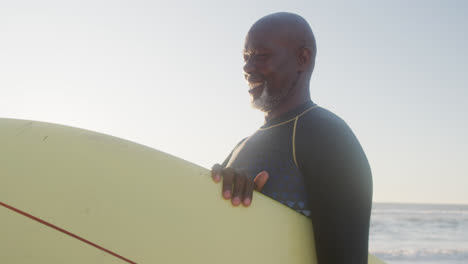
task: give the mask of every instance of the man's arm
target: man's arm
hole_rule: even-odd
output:
[[[351,130],[341,119],[328,112],[322,117],[316,118],[314,122],[309,122],[310,117],[305,116],[303,120],[299,119],[297,126],[296,143],[296,154],[298,165],[305,178],[306,187],[312,212],[311,216],[315,238],[318,264],[358,263],[363,264],[367,263],[369,226],[372,198],[372,178],[370,168],[367,159],[361,146]]]

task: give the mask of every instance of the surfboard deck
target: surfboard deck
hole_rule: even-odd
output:
[[[259,193],[255,193],[252,205],[248,208],[231,206],[230,202],[221,198],[220,185],[214,184],[206,169],[167,154],[132,142],[86,130],[42,122],[10,119],[0,119],[0,220],[0,263],[188,263],[273,263],[317,263],[310,219]],[[373,256],[369,256],[369,263],[384,263]]]

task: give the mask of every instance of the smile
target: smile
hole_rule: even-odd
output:
[[[249,83],[249,86],[250,88],[248,92],[251,93],[253,93],[257,88],[264,87],[264,86],[266,83],[266,81],[261,81],[263,82],[255,82]]]

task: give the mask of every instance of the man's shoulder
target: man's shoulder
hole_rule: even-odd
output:
[[[308,111],[304,115],[300,116],[298,121],[302,128],[319,132],[330,132],[330,130],[342,130],[344,129],[348,131],[349,127],[345,121],[340,117],[338,115],[327,109],[319,106],[317,106]]]
[[[352,156],[365,158],[362,148],[357,138],[354,133],[344,120],[332,112],[322,107],[317,107],[316,109],[312,109],[299,118],[297,125],[296,135],[297,149],[299,157],[305,157],[308,155],[312,157],[317,157],[323,160],[329,158],[332,160],[340,156],[344,156],[348,157]],[[313,156],[314,154],[319,156]]]

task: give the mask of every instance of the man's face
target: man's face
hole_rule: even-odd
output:
[[[244,68],[244,75],[249,84],[249,92],[252,97],[252,106],[262,111],[267,112],[272,110],[283,102],[288,96],[298,79],[297,62],[294,49],[288,41],[275,32],[258,29],[249,32],[246,38],[243,54],[245,63]]]

